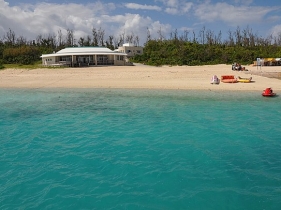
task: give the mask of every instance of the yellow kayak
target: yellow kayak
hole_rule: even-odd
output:
[[[252,81],[252,77],[248,78],[242,78],[238,76],[237,82],[238,81],[239,82],[246,83],[250,83]]]

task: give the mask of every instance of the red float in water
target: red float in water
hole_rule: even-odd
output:
[[[262,94],[262,96],[267,97],[271,97],[276,96],[276,93],[273,93],[273,92],[272,88],[266,88]]]

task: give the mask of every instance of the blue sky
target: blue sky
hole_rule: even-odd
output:
[[[148,30],[153,38],[159,38],[159,29],[164,37],[169,38],[170,34],[176,30],[180,34],[187,30],[191,33],[199,34],[203,29],[212,31],[216,36],[221,30],[223,39],[227,39],[228,33],[230,31],[234,32],[238,27],[242,30],[247,28],[251,29],[253,33],[265,38],[270,35],[277,36],[281,36],[281,7],[280,0],[229,0],[225,1],[213,0],[108,0],[82,0],[78,1],[70,0],[47,0],[43,1],[35,0],[0,0],[0,39],[2,39],[9,28],[13,30],[17,36],[22,36],[30,40],[35,39],[39,35],[46,36],[49,34],[56,34],[60,29],[65,35],[67,29],[73,30],[76,40],[87,35],[91,35],[92,28],[102,28],[105,32],[106,39],[110,35],[117,37],[123,34],[128,35],[137,35],[140,39],[140,44],[144,43],[146,39]]]

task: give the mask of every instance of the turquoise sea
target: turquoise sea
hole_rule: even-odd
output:
[[[145,209],[152,210],[189,209],[193,210],[202,209],[222,210],[243,209],[248,210],[281,209],[281,97],[269,98],[262,97],[260,92],[231,92],[164,90],[77,89],[0,89],[0,209],[74,209]]]

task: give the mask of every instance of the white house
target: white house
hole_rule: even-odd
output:
[[[119,48],[115,51],[127,54],[126,56],[129,60],[129,58],[134,56],[137,55],[142,55],[143,53],[143,47],[139,46],[135,46],[131,43],[127,43],[123,44],[123,46],[117,47]]]
[[[55,53],[49,54],[44,54],[41,56],[42,60],[42,64],[48,66],[58,66],[63,65],[75,67],[84,66],[88,66],[111,65],[115,65],[119,66],[126,65],[125,57],[128,55],[126,53],[113,51],[108,48],[104,47],[69,47],[59,51]]]

